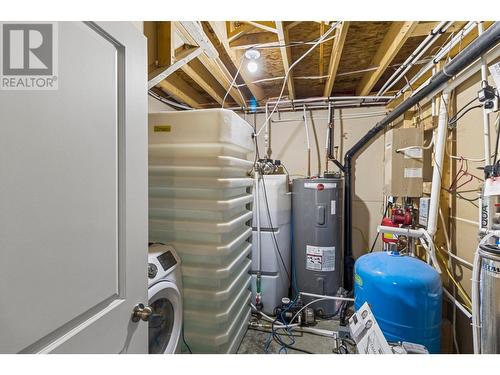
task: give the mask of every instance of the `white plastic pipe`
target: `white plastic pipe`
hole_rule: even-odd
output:
[[[393,74],[386,82],[382,87],[377,94],[379,97],[392,88],[395,84],[401,80],[411,67],[413,67],[416,61],[418,61],[422,56],[447,29],[451,26],[452,22],[446,21],[442,21],[436,26],[422,42],[414,51]]]
[[[306,138],[307,156],[308,166],[307,173],[307,177],[311,177],[311,155],[310,140],[308,127],[307,120],[307,116],[306,107],[304,104],[303,109],[303,113],[305,132]]]
[[[463,29],[444,46],[428,64],[427,64],[413,77],[410,80],[396,95],[396,98],[400,96],[409,88],[421,77],[443,58],[447,55],[449,51],[459,43],[461,42],[463,38],[476,28],[475,27],[476,22],[471,21],[465,25]]]
[[[448,292],[444,287],[443,290],[443,291],[445,295],[449,298],[451,302],[453,302],[464,315],[469,319],[471,319],[472,318],[472,314],[467,311],[459,301],[455,298],[454,298],[452,294]]]
[[[267,120],[265,126],[265,133],[264,138],[265,148],[264,146],[266,156],[269,149],[269,125],[270,119],[268,115],[268,106],[266,102],[265,111],[265,115]]]
[[[336,300],[345,301],[354,302],[354,299],[352,298],[336,296],[331,296],[316,294],[304,292],[300,292],[301,295],[316,298],[327,299],[332,300]]]
[[[436,137],[435,141],[434,158],[435,164],[433,170],[430,204],[429,207],[429,218],[427,227],[427,231],[431,238],[435,235],[437,228],[437,224],[439,208],[439,201],[441,189],[442,166],[444,158],[448,128],[447,125],[447,106],[449,95],[447,91],[444,91],[441,98],[440,102],[439,117]]]
[[[255,169],[254,179],[255,179],[255,207],[254,206],[255,212],[256,221],[257,237],[257,257],[258,270],[259,274],[261,270],[261,234],[260,211],[260,191],[259,181],[260,179],[259,174],[259,170]],[[257,139],[254,140],[257,141]]]
[[[441,273],[441,270],[435,254],[435,247],[432,238],[427,231],[423,228],[416,229],[395,227],[381,226],[379,225],[376,230],[380,233],[387,233],[399,235],[416,238],[424,239],[428,242],[428,246],[424,246],[427,252],[428,256],[428,260],[431,260],[434,267],[438,273]]]
[[[486,108],[483,105],[483,128],[484,148],[484,152],[485,166],[490,165],[491,163],[490,137],[490,126],[489,115]],[[481,56],[481,78],[482,82],[487,82],[488,78],[487,63],[485,56]],[[483,22],[478,22],[478,35],[480,36],[484,31]]]

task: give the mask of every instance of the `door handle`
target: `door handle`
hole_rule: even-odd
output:
[[[140,303],[135,306],[133,310],[132,319],[133,322],[137,322],[141,320],[144,321],[148,321],[153,312],[150,306],[144,306],[144,304]]]

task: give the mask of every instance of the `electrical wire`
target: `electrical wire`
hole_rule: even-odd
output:
[[[184,331],[184,324],[182,324],[181,331],[182,340],[184,344],[188,350],[189,353],[192,354],[193,354],[193,353],[185,338]]]
[[[463,113],[461,112],[463,111],[471,104],[479,98],[475,97],[472,99],[463,106],[451,117],[449,117],[448,124],[450,126],[454,124],[468,112],[472,109],[477,108],[479,107],[477,106],[471,107],[468,109]],[[478,105],[481,106],[483,105]]]
[[[285,75],[280,93],[278,99],[275,104],[273,109],[268,115],[264,121],[262,125],[255,135],[259,136],[262,131],[266,126],[267,123],[272,116],[276,110],[280,102],[284,92],[289,75],[292,69],[302,60],[313,50],[320,44],[336,29],[340,22],[337,22],[314,43],[311,48],[310,48],[289,67]]]
[[[242,55],[240,59],[240,62],[238,68],[234,77],[226,92],[221,105],[221,108],[224,108],[224,106],[226,99],[238,76],[240,72],[241,68],[243,64],[243,59],[244,55]]]

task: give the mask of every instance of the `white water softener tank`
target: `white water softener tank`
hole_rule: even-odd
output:
[[[247,175],[253,164],[246,156],[253,150],[252,127],[232,111],[220,109],[187,111],[151,113],[149,117],[149,241],[169,244],[175,248],[182,261],[185,339],[194,353],[235,353],[245,333],[250,312],[250,276],[251,228],[248,224],[252,218],[252,213],[249,209],[252,199],[251,188],[254,181]]]
[[[263,174],[259,179],[260,222],[261,244],[261,285],[262,311],[273,316],[275,307],[279,306],[283,297],[288,297],[291,278],[291,197],[289,190],[288,176],[284,174]],[[258,238],[256,224],[257,205],[255,201],[258,194],[254,194],[252,250],[252,266],[251,270],[252,278],[252,301],[255,301],[257,285],[257,272],[259,271],[257,242]]]

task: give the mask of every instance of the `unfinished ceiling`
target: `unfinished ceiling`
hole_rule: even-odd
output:
[[[296,21],[290,22],[268,21],[208,21],[198,22],[150,21],[144,23],[144,32],[148,39],[149,89],[159,97],[194,108],[220,107],[224,103],[225,107],[247,107],[254,99],[260,104],[279,96],[284,84],[283,98],[296,99],[333,96],[376,95],[392,75],[436,28],[440,22],[399,21],[395,22],[368,22]],[[468,23],[457,21],[449,24],[445,31],[440,33],[431,46],[399,80],[383,94],[388,95],[400,91],[440,49],[453,38],[462,35],[461,40],[443,57],[453,57],[477,36],[477,27],[467,34],[463,32]],[[246,68],[245,51],[251,48],[257,48],[262,56],[257,60],[259,67],[256,72],[250,73]],[[431,76],[433,70],[429,70],[405,89],[412,90]],[[312,48],[315,42],[323,36],[325,41]],[[484,28],[488,27],[492,23],[484,22]],[[309,50],[309,54],[296,63]],[[288,80],[284,81],[287,70]],[[330,30],[333,24],[336,30]]]

